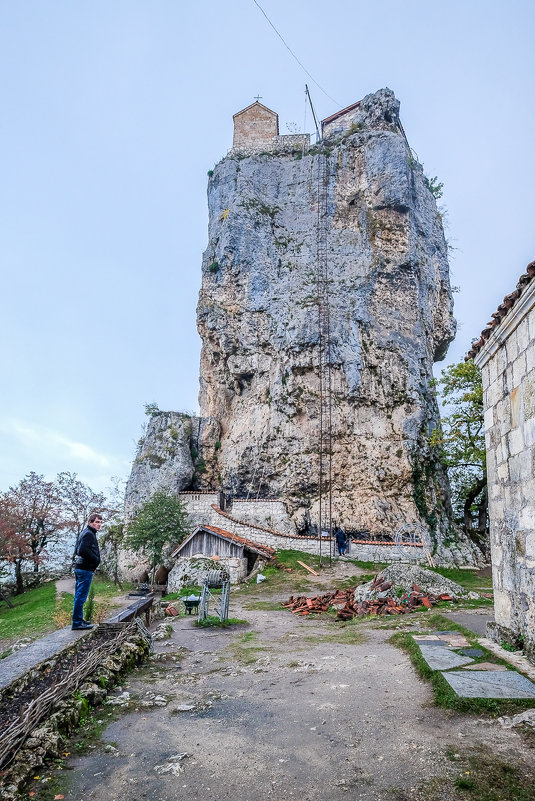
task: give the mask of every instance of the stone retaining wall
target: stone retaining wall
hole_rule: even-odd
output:
[[[295,549],[316,555],[320,555],[320,539],[316,537],[308,537],[285,535],[273,530],[250,524],[244,523],[216,507],[212,507],[211,525],[220,527],[236,535],[273,548],[277,550],[282,549],[286,550]],[[411,561],[416,562],[425,561],[425,556],[423,548],[406,545],[398,548],[392,543],[378,544],[353,541],[351,548],[351,557],[360,561],[388,562],[393,561]],[[321,542],[321,554],[329,554],[329,538],[323,538]],[[336,552],[335,544],[331,543],[332,555]]]
[[[37,724],[35,728],[13,760],[2,773],[0,789],[0,801],[11,801],[19,797],[19,792],[25,783],[48,758],[59,756],[65,747],[64,736],[77,726],[80,719],[86,712],[88,705],[95,706],[103,702],[120,675],[128,668],[145,658],[150,649],[150,636],[137,626],[132,626],[132,635],[112,654],[107,656],[92,674],[88,676],[78,688],[75,696],[71,695],[58,702],[45,719]],[[12,687],[13,692],[43,666],[37,665]]]

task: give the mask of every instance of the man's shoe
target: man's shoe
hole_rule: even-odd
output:
[[[85,621],[81,624],[76,625],[72,625],[71,629],[74,630],[85,630],[94,628],[93,624],[87,623]]]

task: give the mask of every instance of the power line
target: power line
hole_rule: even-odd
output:
[[[317,87],[334,103],[338,106],[341,106],[335,99],[331,97],[315,79],[302,63],[287,43],[283,37],[269,18],[264,10],[257,0],[252,0],[266,19],[269,24],[283,43],[292,56]]]

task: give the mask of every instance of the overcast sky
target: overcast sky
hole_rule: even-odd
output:
[[[2,311],[0,426],[0,490],[18,482],[31,469],[52,478],[62,469],[76,472],[97,490],[106,486],[110,475],[127,476],[144,419],[144,403],[156,401],[161,409],[197,410],[199,343],[194,316],[207,226],[206,173],[232,146],[232,115],[261,95],[262,102],[279,113],[281,134],[304,129],[304,81],[308,83],[320,118],[388,85],[401,101],[401,118],[409,140],[428,174],[444,182],[451,260],[459,332],[443,365],[461,359],[505,294],[511,292],[528,262],[535,258],[535,122],[533,48],[535,5],[531,0],[381,0],[376,1],[261,0],[262,7],[329,99],[295,62],[253,1],[187,3],[180,0],[15,0],[0,0],[0,150],[1,156],[0,223]]]

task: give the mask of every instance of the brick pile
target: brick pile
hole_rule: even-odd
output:
[[[404,594],[400,598],[384,597],[379,597],[371,599],[355,600],[355,588],[347,589],[316,596],[310,598],[305,596],[291,597],[280,605],[296,614],[304,616],[314,613],[326,612],[332,607],[337,608],[337,619],[346,620],[367,615],[395,615],[409,613],[422,606],[430,608],[439,601],[455,601],[453,597],[445,592],[439,595],[422,592],[417,584],[413,584],[413,590]],[[387,592],[392,586],[392,582],[386,581],[381,577],[376,577],[370,588],[380,593]]]

